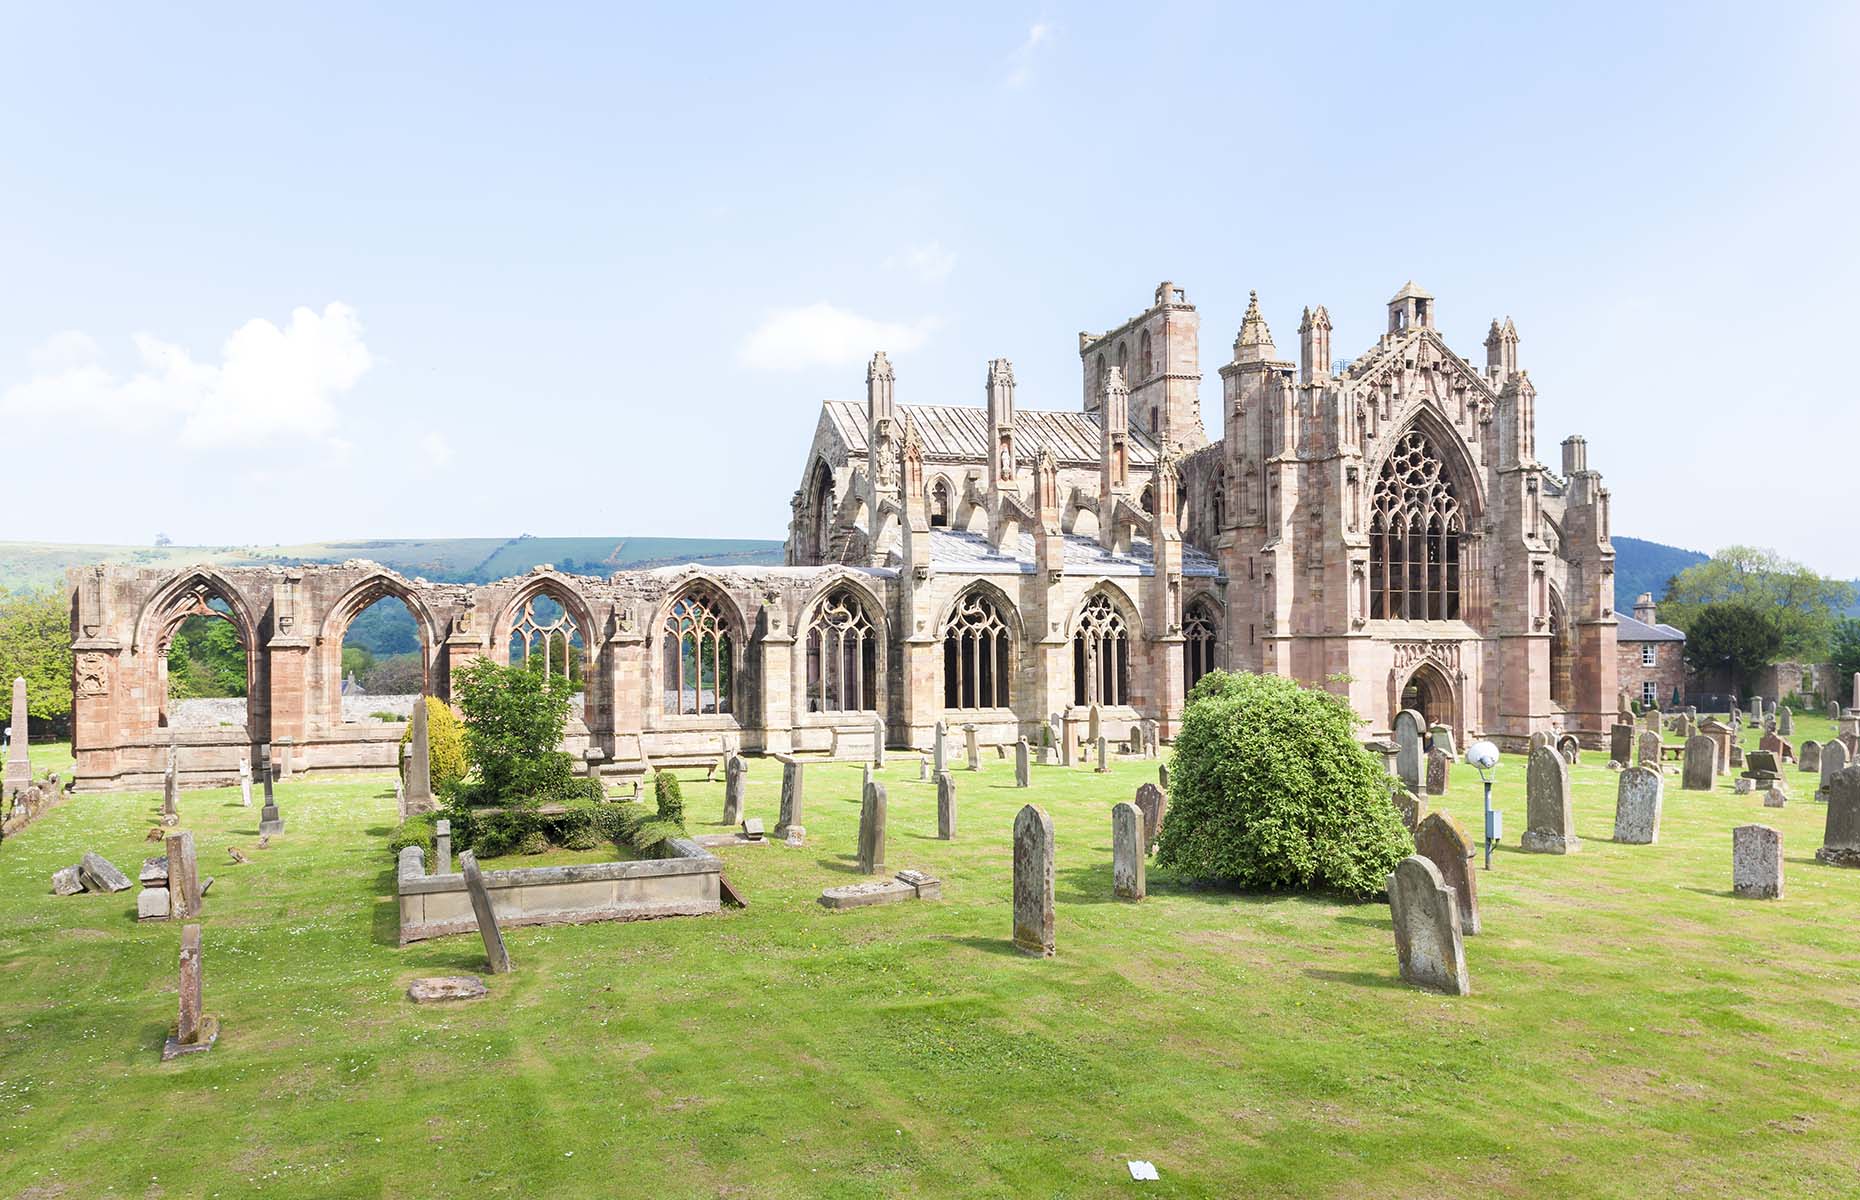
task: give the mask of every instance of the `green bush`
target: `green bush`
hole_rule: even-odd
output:
[[[408,846],[418,846],[422,849],[427,870],[434,869],[434,826],[439,814],[435,813],[423,813],[411,816],[394,830],[390,837],[388,845],[390,854],[397,862],[401,850]]]
[[[1253,890],[1333,890],[1361,900],[1380,895],[1394,866],[1414,849],[1412,841],[1390,799],[1393,780],[1356,740],[1356,717],[1341,699],[1283,678],[1217,671],[1203,677],[1191,692],[1171,763],[1172,792],[1158,847],[1158,865],[1211,883]]]
[[[553,686],[548,676],[518,667],[503,666],[487,659],[476,659],[457,674],[454,691],[464,716],[466,753],[491,803],[527,807],[577,794],[570,756],[558,749],[566,725],[571,693],[567,687]]]
[[[436,795],[465,778],[467,762],[463,727],[458,718],[446,703],[434,697],[425,697],[428,715],[428,744],[431,785]],[[410,719],[399,743],[403,748],[412,741],[412,723]],[[404,751],[397,756],[397,761],[404,763]]]
[[[659,820],[683,829],[683,804],[681,791],[678,780],[668,771],[661,770],[654,773],[654,789]]]
[[[526,855],[539,855],[547,852],[550,844],[548,839],[540,829],[534,829],[523,835],[519,844],[522,853]]]

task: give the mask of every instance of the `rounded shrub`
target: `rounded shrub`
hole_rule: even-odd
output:
[[[679,781],[668,771],[661,770],[654,773],[654,786],[658,821],[683,828],[683,802]]]
[[[524,835],[520,842],[521,853],[528,855],[538,855],[546,853],[549,848],[549,843],[547,838],[541,830],[535,828]]]
[[[1342,699],[1283,678],[1217,671],[1203,677],[1192,690],[1175,745],[1168,810],[1159,839],[1157,864],[1192,878],[1224,886],[1265,890],[1331,890],[1362,900],[1380,895],[1394,866],[1414,849],[1412,840],[1390,800],[1393,780],[1356,740],[1356,717]]]
[[[447,786],[463,780],[467,770],[467,763],[463,724],[445,702],[433,697],[425,697],[428,715],[428,739],[431,786],[436,794]],[[399,742],[403,747],[411,743],[412,725],[410,720]],[[404,763],[404,751],[396,760]]]

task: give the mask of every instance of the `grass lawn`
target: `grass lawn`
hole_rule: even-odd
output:
[[[1581,853],[1563,858],[1521,854],[1523,759],[1507,756],[1496,788],[1510,840],[1478,880],[1486,932],[1466,943],[1473,996],[1447,999],[1400,985],[1386,907],[1303,897],[1231,895],[1180,887],[1154,870],[1147,902],[1111,899],[1109,806],[1155,775],[1153,762],[1118,763],[1111,775],[1037,767],[1032,791],[1013,790],[1011,762],[960,774],[959,841],[936,842],[934,793],[899,756],[890,768],[890,868],[923,867],[943,877],[946,900],[829,914],[814,902],[822,887],[853,881],[857,767],[809,768],[806,847],[725,848],[720,854],[752,906],[716,917],[507,931],[517,973],[492,979],[490,999],[458,1007],[413,1007],[402,994],[413,977],[482,969],[475,935],[396,947],[390,778],[297,781],[278,787],[288,831],[263,852],[235,790],[184,793],[182,810],[213,886],[204,922],[207,1009],[223,1022],[212,1052],[163,1066],[157,1050],[175,1015],[176,924],[135,924],[133,894],[52,898],[49,874],[94,847],[134,874],[157,796],[71,798],[0,851],[0,1196],[1192,1196],[1853,1196],[1860,1174],[1859,873],[1814,865],[1825,811],[1793,768],[1789,807],[1668,785],[1660,845],[1611,844],[1615,781],[1592,752],[1574,773]],[[1030,798],[1048,806],[1057,830],[1058,958],[1029,961],[1008,948],[1012,816]],[[1730,896],[1730,828],[1756,820],[1784,830],[1788,877],[1780,903]],[[748,813],[775,823],[780,769],[752,759]],[[693,833],[715,830],[723,784],[685,783]],[[1444,806],[1478,829],[1478,776],[1461,765]],[[1128,1158],[1154,1160],[1161,1182],[1132,1184]]]

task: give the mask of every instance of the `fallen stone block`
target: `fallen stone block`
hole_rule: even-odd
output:
[[[166,886],[144,887],[137,895],[137,920],[163,920],[171,917],[171,893]]]
[[[428,977],[415,980],[407,990],[407,998],[417,1004],[476,1000],[488,996],[488,988],[482,980],[474,976],[450,976],[446,977]]]
[[[80,873],[87,891],[114,893],[129,889],[133,884],[129,877],[106,859],[93,852],[86,852],[79,865]]]
[[[61,896],[77,894],[85,890],[82,880],[80,867],[76,864],[54,871],[51,881],[53,894]]]
[[[146,858],[139,872],[138,881],[145,887],[155,886],[166,887],[168,880],[168,862],[165,854]]]

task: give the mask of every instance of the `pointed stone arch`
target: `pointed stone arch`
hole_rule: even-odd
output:
[[[1460,732],[1460,689],[1455,679],[1439,663],[1424,659],[1405,672],[1397,672],[1392,680],[1388,721],[1392,729],[1396,713],[1404,709],[1411,709],[1422,713],[1428,725],[1444,724]]]
[[[726,587],[707,575],[693,572],[677,581],[656,610],[648,635],[649,667],[656,703],[652,706],[661,718],[723,720],[740,724],[743,708],[741,687],[751,626],[746,615]]]
[[[797,652],[793,658],[795,692],[793,712],[811,715],[869,713],[881,718],[888,709],[889,622],[884,600],[859,572],[843,569],[830,571],[804,600],[796,626]]]
[[[377,568],[355,582],[330,607],[318,628],[316,653],[313,660],[323,719],[335,725],[343,722],[341,691],[342,682],[341,657],[348,629],[355,619],[378,602],[389,598],[400,601],[413,620],[421,642],[422,694],[449,698],[449,681],[436,677],[434,669],[442,639],[439,622],[422,596],[406,579],[385,568]]]
[[[1014,698],[1014,679],[1024,641],[1023,623],[1015,602],[997,585],[985,579],[974,581],[953,597],[939,616],[937,628],[943,644],[940,665],[943,706],[946,711],[980,710],[1010,708]]]

